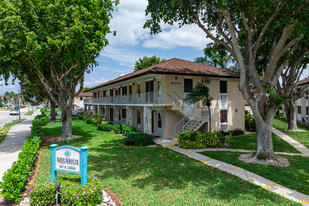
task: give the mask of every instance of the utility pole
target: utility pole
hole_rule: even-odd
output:
[[[21,104],[20,92],[19,92],[19,119],[21,119],[21,105],[20,105]],[[19,91],[19,90],[18,90]]]

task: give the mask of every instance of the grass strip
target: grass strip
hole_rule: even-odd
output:
[[[25,120],[26,119],[17,119],[19,120],[14,120],[10,123],[5,124],[4,127],[4,132],[2,135],[0,132],[0,143],[4,140],[7,135],[7,134],[12,126],[13,126]]]
[[[288,123],[286,119],[280,118],[274,118],[273,123],[273,127],[277,129],[294,139],[299,142],[305,146],[309,148],[309,126],[307,126],[297,123],[298,129],[305,130],[306,132],[293,131],[289,131],[285,130],[288,128]]]
[[[253,134],[248,134],[236,136],[233,136],[231,139],[230,148],[233,149],[241,149],[252,150],[256,150],[257,146],[257,138],[255,133],[251,133]],[[301,153],[293,147],[275,134],[272,134],[274,151],[279,152],[297,153]]]
[[[30,116],[35,112],[33,110],[30,111],[25,114],[26,116]]]
[[[109,132],[98,131],[94,125],[85,124],[82,120],[73,119],[73,127],[72,131],[74,135],[81,135],[83,138],[57,143],[59,146],[64,145],[71,145],[79,148],[83,146],[89,147],[88,154],[88,178],[98,178],[103,184],[104,188],[107,188],[114,192],[124,205],[236,205],[301,205],[297,203],[280,196],[225,172],[207,166],[201,162],[193,160],[190,158],[166,148],[136,147],[138,146],[123,146],[118,143],[122,140],[122,137]],[[42,153],[40,159],[40,166],[34,182],[38,184],[49,182],[50,174],[50,148],[48,144],[42,148]],[[53,136],[59,136],[61,133],[61,122],[55,122],[47,125],[42,128],[44,135]],[[80,176],[67,173],[58,172],[57,179],[69,179],[73,177],[78,178]]]
[[[285,168],[274,166],[268,165],[252,164],[248,164],[238,160],[239,155],[243,153],[229,152],[211,152],[207,151],[201,153],[214,159],[222,161],[247,170],[251,172],[255,173],[272,181],[302,193],[309,195],[309,158],[298,156],[294,156],[280,155],[289,160],[291,164],[289,167]]]

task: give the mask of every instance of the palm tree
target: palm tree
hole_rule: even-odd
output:
[[[213,98],[214,97],[210,96],[210,91],[208,87],[203,84],[199,82],[189,93],[184,100],[192,104],[196,103],[201,101],[201,102],[204,107],[207,106],[209,113],[209,131],[211,131],[211,113],[210,108]]]
[[[228,69],[232,71],[239,71],[239,69],[235,60],[226,50],[223,46],[217,43],[211,43],[207,45],[207,46],[204,50],[204,57],[197,57],[195,60],[195,62],[207,65],[215,66],[216,67]]]

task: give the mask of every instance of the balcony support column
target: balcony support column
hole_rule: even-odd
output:
[[[132,126],[133,124],[133,111],[132,107],[128,106],[126,106],[126,120],[127,118],[126,122],[127,120],[127,125]]]
[[[151,108],[149,107],[144,106],[143,113],[143,118],[144,122],[143,120],[144,126],[143,124],[144,133],[152,134],[151,133],[151,123],[152,125],[151,116],[152,116],[151,112]]]

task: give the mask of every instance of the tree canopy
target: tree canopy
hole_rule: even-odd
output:
[[[99,53],[108,43],[106,35],[111,32],[108,26],[111,18],[112,5],[114,1],[110,0],[77,0],[73,1],[69,0],[56,1],[48,0],[24,0],[18,1],[6,0],[1,2],[0,7],[0,27],[1,31],[0,46],[0,64],[1,72],[6,79],[8,72],[12,72],[17,77],[24,74],[34,74],[34,78],[39,78],[50,96],[62,109],[62,113],[63,131],[62,136],[71,136],[71,130],[72,122],[71,118],[72,112],[72,106],[75,94],[80,92],[83,88],[84,76],[85,71],[90,71],[97,63],[95,60]]]
[[[234,71],[239,71],[239,69],[233,56],[231,56],[223,46],[217,43],[211,43],[207,45],[207,47],[203,50],[204,54],[204,57],[197,57],[195,60],[195,62],[216,67],[227,69]]]
[[[278,0],[274,1],[256,0],[237,1],[233,0],[229,1],[223,0],[216,1],[210,0],[150,0],[146,10],[146,15],[150,15],[144,26],[150,28],[152,34],[158,33],[162,31],[160,21],[171,24],[178,23],[180,27],[186,24],[196,24],[206,35],[206,37],[223,46],[234,58],[238,64],[240,72],[240,79],[239,88],[242,93],[245,100],[249,103],[256,121],[258,142],[257,151],[255,158],[262,157],[268,159],[278,160],[275,156],[273,151],[272,136],[272,122],[275,114],[281,104],[289,98],[284,94],[275,95],[273,89],[277,83],[282,73],[293,60],[301,60],[305,57],[302,52],[294,52],[302,49],[306,54],[308,53],[309,33],[309,2],[305,0]]]
[[[162,62],[166,60],[164,59],[159,58],[161,57],[156,57],[156,55],[155,55],[151,57],[144,56],[143,58],[139,58],[135,63],[135,66],[134,71],[137,71],[148,67]]]

